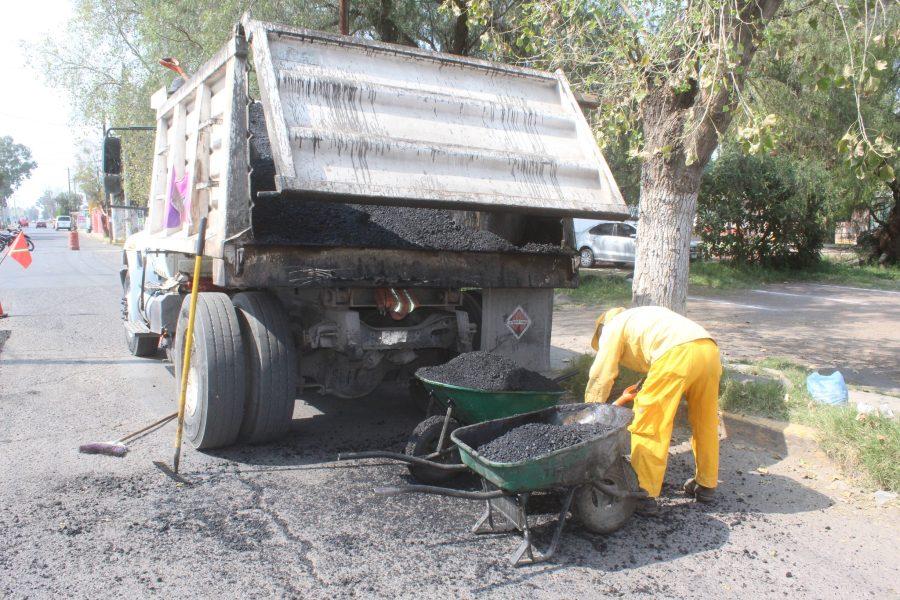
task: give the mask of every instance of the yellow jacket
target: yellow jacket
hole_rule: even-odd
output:
[[[638,372],[647,373],[651,364],[673,347],[696,340],[712,338],[704,328],[683,316],[663,307],[648,306],[629,309],[617,308],[609,310],[598,318],[591,345],[598,352],[589,373],[589,378],[585,393],[585,402],[605,402],[619,371],[619,364]]]

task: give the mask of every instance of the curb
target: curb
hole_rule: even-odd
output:
[[[753,376],[759,376],[761,373],[767,375],[781,382],[785,390],[789,391],[793,390],[793,384],[781,371],[767,367],[762,367],[740,363],[723,363],[724,368],[740,373]]]
[[[807,426],[760,417],[742,415],[721,411],[720,416],[726,439],[736,439],[749,442],[755,445],[775,451],[784,457],[796,452],[814,450],[818,448],[818,434],[816,430]]]
[[[807,452],[818,449],[818,432],[813,428],[803,425],[755,416],[743,415],[729,412],[719,409],[719,422],[720,438],[749,443],[755,446],[773,451],[784,458],[792,453]],[[689,431],[687,403],[683,400],[676,413],[675,426]]]
[[[733,438],[748,442],[760,447],[771,449],[786,457],[793,452],[814,450],[818,448],[818,432],[810,427],[763,417],[744,415],[720,410],[720,418],[726,439]],[[776,369],[733,363],[725,366],[733,371],[749,375],[766,375],[780,382],[786,392],[793,390],[793,383],[782,373]]]

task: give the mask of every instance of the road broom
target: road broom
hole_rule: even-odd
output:
[[[193,332],[199,284],[199,280],[207,221],[205,216],[200,222],[197,250],[195,261],[191,291],[189,316],[184,351],[184,358],[180,383],[179,407],[178,411],[162,418],[153,423],[114,441],[108,442],[92,442],[79,446],[79,452],[87,454],[99,454],[117,457],[124,457],[128,452],[128,444],[154,431],[177,417],[177,426],[173,470],[177,475],[179,467],[184,418],[188,372],[192,353]]]
[[[129,449],[128,444],[154,431],[167,423],[177,417],[177,412],[166,416],[138,430],[111,442],[92,442],[79,446],[79,452],[86,454],[99,454],[123,458],[127,453]]]

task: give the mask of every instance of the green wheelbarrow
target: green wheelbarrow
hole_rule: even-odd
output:
[[[428,414],[437,409],[444,413],[431,416],[419,423],[413,431],[406,445],[405,454],[439,462],[459,463],[458,453],[450,442],[450,435],[459,427],[526,413],[557,405],[565,391],[542,392],[524,391],[501,392],[480,390],[446,384],[419,378],[430,397]],[[440,483],[454,477],[457,472],[435,469],[427,465],[410,463],[408,467],[411,473],[417,480],[428,483]]]
[[[523,538],[510,560],[515,567],[549,560],[557,550],[565,522],[570,513],[587,529],[596,533],[608,534],[621,527],[633,514],[638,499],[647,496],[638,486],[636,475],[625,457],[630,449],[628,427],[633,415],[631,409],[605,404],[570,404],[556,406],[533,412],[461,427],[452,433],[451,437],[462,459],[462,465],[431,465],[437,469],[471,470],[481,478],[482,491],[474,491],[427,485],[404,485],[375,488],[376,494],[391,496],[410,493],[436,494],[485,502],[485,511],[471,531],[480,534],[519,531]],[[492,461],[479,453],[478,448],[516,428],[529,423],[541,423],[561,425],[580,423],[599,423],[605,426],[604,430],[579,443],[521,461],[508,463]],[[534,544],[528,510],[529,500],[536,493],[555,494],[561,497],[561,506],[549,546],[540,551]],[[397,460],[429,462],[426,458],[406,457]]]
[[[450,435],[459,427],[526,413],[558,405],[565,391],[487,391],[446,384],[418,377],[428,396],[428,417],[415,427],[408,440],[403,454],[378,451],[342,454],[341,459],[376,458],[387,458],[407,462],[408,469],[415,479],[424,483],[443,483],[457,476],[466,467],[459,462],[459,453],[451,441]],[[575,376],[578,372],[570,372],[553,379],[558,383]],[[420,457],[420,461],[408,460]],[[438,410],[441,414],[431,414]]]

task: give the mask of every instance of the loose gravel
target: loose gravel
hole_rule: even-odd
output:
[[[499,437],[477,448],[478,453],[488,460],[504,463],[514,463],[539,457],[583,442],[601,435],[614,429],[601,423],[563,425],[540,423],[529,423],[511,430]]]
[[[510,359],[500,355],[482,351],[475,351],[460,355],[445,364],[421,368],[415,373],[418,377],[444,384],[486,391],[513,391],[556,392],[562,389],[559,385],[538,373],[523,368]]]

